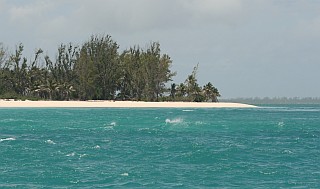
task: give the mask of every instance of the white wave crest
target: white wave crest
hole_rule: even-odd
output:
[[[57,144],[51,140],[46,140],[45,143],[50,144]]]
[[[117,127],[117,123],[114,121],[113,121],[108,124],[106,124],[104,125],[105,129],[109,130],[113,130],[116,125]]]
[[[66,155],[68,157],[72,157],[76,155],[76,153],[74,152],[71,153]]]
[[[11,137],[9,138],[0,139],[0,142],[7,141],[13,141],[17,139]]]
[[[121,176],[129,176],[129,173],[122,173]]]
[[[165,122],[167,124],[176,124],[184,122],[183,121],[183,119],[181,118],[178,118],[174,119],[170,120],[172,119],[166,119]]]

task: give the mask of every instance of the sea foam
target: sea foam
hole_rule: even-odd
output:
[[[57,144],[51,140],[46,140],[45,143],[50,144]]]
[[[129,176],[129,173],[122,173],[121,176]]]
[[[0,139],[0,142],[7,141],[13,141],[17,139],[11,137],[9,138]]]
[[[106,124],[104,125],[105,129],[109,130],[113,130],[116,125],[117,127],[117,123],[114,121],[113,121],[108,124]]]
[[[183,121],[183,119],[181,118],[177,118],[173,119],[172,120],[170,119],[166,119],[165,122],[167,124],[176,124],[184,122]]]

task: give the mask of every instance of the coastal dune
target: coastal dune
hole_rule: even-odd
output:
[[[237,103],[227,103],[221,102],[217,103],[199,102],[154,102],[132,101],[20,101],[0,100],[0,108],[21,108],[25,107],[36,108],[91,108],[253,108],[257,106],[245,104]]]

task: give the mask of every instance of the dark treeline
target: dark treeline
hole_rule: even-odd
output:
[[[36,50],[34,57],[31,61],[22,56],[24,48],[22,43],[16,48],[14,53],[9,53],[4,46],[0,43],[0,98],[27,99],[37,100],[41,99],[46,100],[127,100],[160,101],[211,101],[215,102],[220,95],[218,89],[213,86],[210,82],[201,88],[197,82],[196,75],[198,66],[196,66],[192,72],[187,78],[184,83],[177,84],[173,83],[169,83],[176,74],[170,70],[172,61],[167,54],[161,54],[160,44],[154,41],[145,49],[135,46],[121,52],[119,52],[119,46],[109,35],[105,36],[92,36],[92,37],[79,47],[72,44],[61,44],[58,49],[57,55],[54,59],[44,54],[41,49]]]
[[[267,97],[261,98],[255,97],[257,98],[241,98],[225,99],[222,101],[227,102],[234,102],[243,103],[260,105],[269,104],[277,105],[277,104],[281,105],[282,104],[320,104],[320,98],[316,97],[303,97],[305,98],[294,97],[290,98],[286,97],[277,97],[271,98]]]

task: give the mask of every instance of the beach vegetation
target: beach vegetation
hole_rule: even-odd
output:
[[[177,73],[171,70],[173,62],[168,54],[162,54],[159,42],[152,42],[144,48],[138,46],[134,46],[120,52],[118,43],[108,35],[94,35],[81,45],[67,44],[62,44],[58,47],[56,56],[52,58],[44,54],[42,49],[36,49],[33,58],[30,60],[23,56],[24,47],[22,43],[18,45],[13,53],[9,53],[7,49],[0,42],[0,98],[13,99],[48,100],[121,100],[144,101],[190,101],[199,102],[208,101],[217,102],[217,99],[220,95],[217,89],[210,82],[202,88],[198,83],[197,78],[198,63],[183,83],[177,84],[172,82],[173,78]]]

